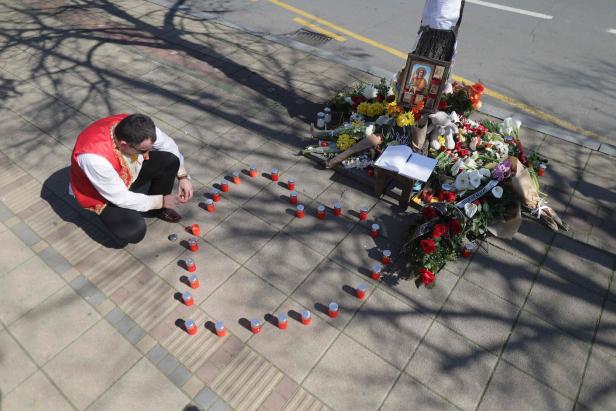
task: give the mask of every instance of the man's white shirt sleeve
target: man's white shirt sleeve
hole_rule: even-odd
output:
[[[113,167],[109,161],[100,155],[87,153],[77,156],[77,162],[97,191],[108,201],[120,207],[134,210],[142,212],[162,208],[163,202],[163,195],[149,195],[131,192],[126,186],[117,172]],[[177,145],[167,136],[173,144],[177,153],[165,149],[179,156],[179,151],[177,151]]]

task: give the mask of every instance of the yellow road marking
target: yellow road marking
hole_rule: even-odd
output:
[[[485,94],[492,97],[520,110],[531,114],[538,118],[545,120],[557,125],[562,128],[593,138],[601,140],[601,136],[591,131],[581,128],[570,122],[562,119],[525,103],[505,95],[492,89],[486,88]],[[408,53],[406,53],[373,40],[307,12],[285,3],[279,0],[268,0],[273,4],[298,15],[302,16],[322,25],[330,28],[349,37],[374,47],[385,51],[406,61]],[[453,75],[453,79],[459,82],[472,83],[474,82],[457,75]]]
[[[327,30],[311,23],[301,18],[297,17],[292,20],[300,25],[307,27],[314,31],[322,34],[332,38],[337,41],[342,42],[348,40],[344,37],[339,35],[332,31]]]

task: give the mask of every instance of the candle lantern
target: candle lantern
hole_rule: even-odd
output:
[[[304,207],[302,204],[298,204],[296,208],[296,217],[299,218],[304,218],[305,214]]]
[[[195,237],[191,237],[188,241],[188,249],[192,252],[196,252],[199,250],[199,246],[196,238]]]
[[[220,190],[219,190],[215,188],[211,190],[211,198],[214,202],[218,202],[222,199],[221,198]]]
[[[182,299],[183,303],[187,306],[191,306],[194,304],[194,300],[190,292],[186,291],[182,293]]]
[[[197,276],[193,274],[192,276],[191,274],[188,280],[189,282],[189,286],[194,289],[195,289],[199,288],[200,284],[200,282]]]
[[[325,127],[325,113],[321,112],[320,112],[318,113],[317,114],[317,120],[316,127],[320,129],[324,129]]]
[[[302,324],[307,325],[308,325],[311,323],[312,317],[311,312],[308,310],[303,310],[301,313],[301,320]]]
[[[331,123],[332,119],[331,108],[329,107],[325,107],[323,111],[324,113],[324,120],[325,124],[327,124]]]
[[[391,255],[391,251],[389,250],[383,250],[382,255],[381,261],[383,265],[388,265],[392,263]]]
[[[200,226],[197,224],[192,224],[191,227],[191,233],[196,236],[199,236],[201,232],[200,230]]]
[[[228,192],[229,190],[229,185],[227,180],[221,180],[219,183],[222,192]]]
[[[254,165],[250,165],[249,174],[249,176],[253,178],[256,177],[257,177],[257,169],[256,165],[252,164]]]
[[[289,178],[287,182],[287,186],[288,190],[293,191],[294,191],[296,187],[296,183],[294,178]]]
[[[319,205],[317,208],[317,218],[321,220],[324,220],[326,216],[325,206],[323,205]]]
[[[356,297],[359,299],[364,299],[366,295],[367,291],[367,286],[364,284],[362,283],[358,285],[356,289]]]
[[[370,235],[372,238],[376,238],[379,236],[380,226],[381,225],[374,223],[376,224],[372,224],[370,231]]]
[[[381,279],[382,275],[381,270],[382,272],[382,268],[381,264],[377,263],[372,267],[371,276],[371,278],[374,280],[378,281]]]
[[[337,216],[341,216],[342,214],[342,203],[340,202],[336,202],[334,205],[334,215]]]
[[[215,212],[216,208],[215,207],[214,201],[211,199],[207,199],[206,202],[206,210],[211,213]]]
[[[298,203],[298,194],[296,191],[292,191],[290,194],[289,201],[290,199],[290,204],[292,204],[294,205]]]
[[[368,216],[368,209],[367,207],[364,207],[360,208],[360,213],[359,215],[360,221],[364,221],[367,220]]]
[[[328,315],[332,318],[334,318],[338,316],[339,311],[339,307],[337,303],[333,302],[331,302],[328,307]]]
[[[272,181],[278,181],[279,179],[279,170],[276,168],[272,168],[271,171],[271,177]]]
[[[185,263],[187,271],[191,272],[195,272],[197,268],[192,258],[187,258],[185,261]]]
[[[216,321],[215,326],[216,335],[220,337],[222,337],[226,335],[227,331],[225,326],[223,322],[219,320],[220,321]]]
[[[240,172],[238,171],[234,171],[232,175],[233,179],[233,183],[236,184],[240,184]]]
[[[545,171],[547,168],[547,164],[543,163],[540,163],[537,170],[538,176],[544,176],[545,172]]]
[[[262,325],[261,324],[260,320],[256,319],[252,319],[254,320],[251,320],[251,330],[253,334],[257,334],[260,333]]]
[[[287,316],[283,313],[279,313],[277,317],[277,324],[280,329],[287,329],[288,325],[288,320]]]
[[[198,332],[198,328],[194,321],[190,319],[188,319],[184,321],[184,325],[186,332],[190,335],[194,335]]]

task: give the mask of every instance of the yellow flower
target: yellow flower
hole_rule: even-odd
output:
[[[437,138],[438,142],[443,146],[446,144],[446,140],[444,136],[443,135],[439,135]]]
[[[358,113],[363,115],[367,115],[368,108],[370,105],[370,103],[365,102],[361,102],[357,107],[357,111]]]
[[[399,108],[396,102],[395,101],[390,103],[387,106],[387,111],[389,116],[399,113]]]
[[[408,126],[413,126],[414,124],[414,117],[413,113],[409,111],[401,114],[396,118],[396,122],[397,126],[401,127]]]
[[[356,140],[352,138],[349,134],[341,134],[338,138],[336,142],[336,146],[342,151],[346,150],[356,143]]]

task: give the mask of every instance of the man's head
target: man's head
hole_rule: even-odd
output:
[[[120,121],[116,126],[114,130],[114,135],[119,147],[120,151],[125,154],[145,154],[151,149],[156,139],[156,131],[154,123],[150,117],[142,114],[132,114]]]

